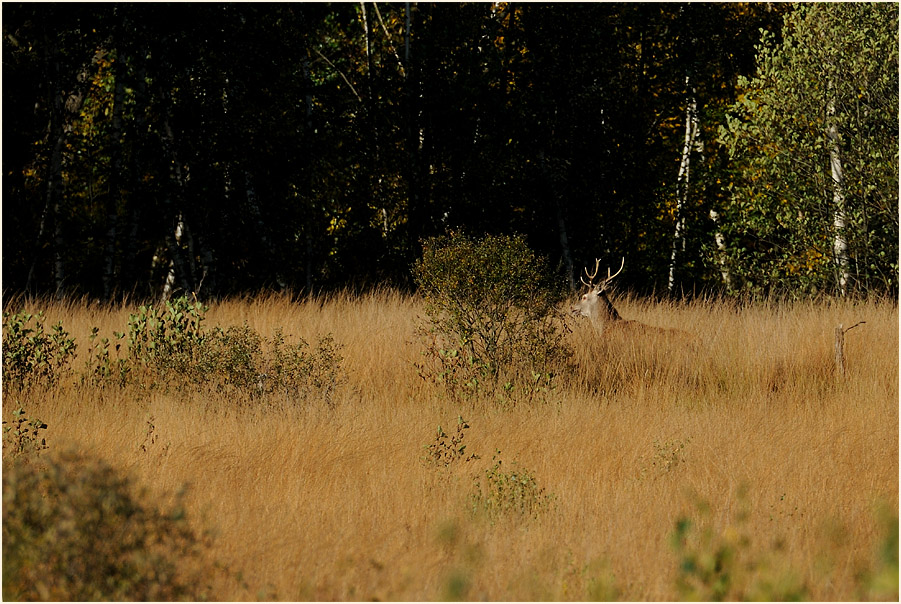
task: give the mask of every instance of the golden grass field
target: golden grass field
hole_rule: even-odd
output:
[[[280,326],[287,336],[311,341],[330,332],[340,345],[347,378],[329,406],[320,401],[269,407],[245,398],[190,392],[140,392],[132,388],[88,389],[65,383],[46,392],[4,393],[4,420],[18,406],[47,423],[48,454],[76,447],[125,471],[162,503],[187,484],[187,517],[197,528],[215,531],[208,562],[225,565],[232,573],[217,580],[213,600],[324,600],[675,600],[686,596],[676,588],[687,550],[711,553],[721,546],[733,554],[730,597],[767,597],[789,584],[802,586],[804,600],[898,599],[896,566],[893,592],[875,591],[868,579],[887,535],[880,518],[880,505],[897,518],[899,485],[898,307],[892,302],[759,303],[740,306],[721,302],[657,303],[625,298],[616,302],[622,317],[690,332],[694,341],[657,333],[599,333],[590,323],[570,321],[573,369],[559,376],[556,389],[532,403],[506,404],[480,398],[455,403],[439,386],[420,377],[415,366],[425,346],[416,332],[426,312],[420,299],[390,292],[338,295],[298,302],[277,295],[213,303],[205,318],[208,325],[247,325],[269,338]],[[504,467],[526,469],[553,503],[535,518],[512,513],[492,517],[470,511],[474,476],[484,474],[497,450]],[[44,309],[48,324],[60,319],[82,349],[93,326],[106,336],[123,329],[135,305],[109,307],[75,301],[63,302],[24,302],[28,310]],[[469,422],[464,444],[480,458],[439,467],[422,460],[439,424],[451,434],[460,415]],[[846,376],[834,375],[833,328],[867,321],[846,334]],[[693,521],[685,550],[677,552],[671,538],[683,517]]]

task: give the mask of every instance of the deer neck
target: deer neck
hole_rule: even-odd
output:
[[[618,321],[622,320],[619,314],[603,290],[598,295],[598,303],[596,307],[596,311],[598,315],[597,319],[603,321]]]

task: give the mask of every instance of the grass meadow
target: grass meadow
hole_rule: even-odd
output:
[[[210,584],[206,597],[218,600],[675,600],[692,598],[841,600],[898,598],[897,548],[899,401],[898,307],[895,302],[816,302],[737,304],[715,301],[659,303],[625,297],[616,303],[622,317],[692,333],[692,340],[651,331],[598,331],[591,324],[566,318],[560,325],[572,354],[549,388],[526,400],[513,394],[454,396],[434,376],[422,375],[424,306],[421,299],[390,292],[293,300],[279,295],[211,302],[205,325],[248,326],[266,339],[278,333],[312,342],[329,333],[340,347],[342,380],[324,397],[266,399],[234,388],[148,388],[133,384],[86,387],[74,375],[51,386],[4,390],[3,420],[18,408],[46,423],[46,446],[32,467],[75,449],[127,475],[143,504],[166,507],[182,492],[186,522],[209,537],[201,554],[189,560]],[[6,300],[5,311],[43,310],[48,324],[60,320],[79,345],[73,373],[81,371],[93,326],[105,337],[124,329],[136,304]],[[845,376],[836,375],[833,348],[835,326],[866,322],[845,334]]]

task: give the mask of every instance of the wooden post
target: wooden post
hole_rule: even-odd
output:
[[[834,349],[836,372],[839,377],[844,377],[845,370],[844,369],[844,354],[843,350],[844,344],[844,332],[843,325],[839,324],[835,329]]]
[[[860,321],[845,330],[842,324],[839,324],[835,329],[834,348],[836,372],[841,379],[845,374],[844,357],[844,337],[845,333],[858,326],[865,323],[865,321]]]

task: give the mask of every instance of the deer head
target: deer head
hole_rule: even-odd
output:
[[[618,321],[622,319],[606,295],[606,291],[611,281],[624,269],[624,257],[620,269],[612,275],[608,266],[608,276],[595,283],[595,279],[598,273],[600,260],[596,258],[596,265],[593,273],[589,274],[587,267],[584,274],[588,277],[588,281],[580,277],[582,283],[588,287],[588,291],[583,295],[578,303],[573,306],[571,310],[573,315],[589,317],[593,321]]]

